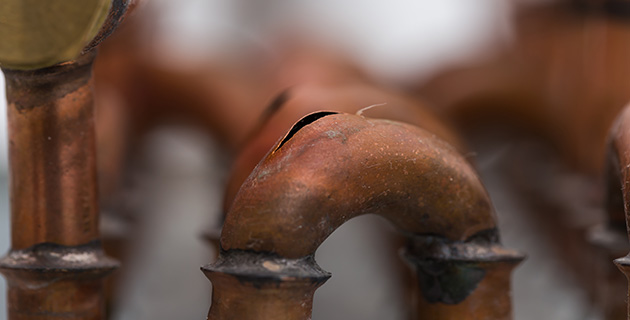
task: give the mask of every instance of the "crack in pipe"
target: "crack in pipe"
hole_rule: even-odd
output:
[[[418,319],[511,319],[511,309],[509,279],[511,271],[523,257],[516,252],[502,248],[498,240],[494,210],[486,191],[470,164],[450,145],[423,129],[393,121],[369,119],[361,116],[340,113],[327,115],[303,127],[287,140],[279,141],[259,164],[242,186],[226,218],[220,241],[222,250],[219,262],[201,268],[214,285],[213,300],[208,319],[310,319],[314,291],[323,283],[294,275],[276,276],[281,281],[249,283],[241,282],[243,273],[251,276],[252,263],[262,265],[253,257],[240,264],[233,264],[226,270],[223,263],[235,252],[246,252],[262,259],[277,258],[289,260],[309,259],[330,234],[349,219],[364,214],[377,214],[386,218],[411,241],[405,255],[416,270],[426,271],[428,261],[438,261],[430,268],[445,275],[442,280],[464,279],[471,280],[462,291],[452,285],[442,287],[454,306],[436,301],[427,301],[425,294],[418,297]],[[467,273],[457,279],[454,274],[471,267],[483,270],[483,275]],[[284,270],[281,263],[272,262],[272,269]],[[261,278],[270,278],[263,275],[274,270],[263,270]],[[443,263],[456,268],[448,269]]]

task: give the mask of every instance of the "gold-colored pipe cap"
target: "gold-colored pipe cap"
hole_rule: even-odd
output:
[[[38,69],[71,60],[80,55],[82,51],[98,33],[108,14],[111,0],[0,0],[0,67],[12,69]]]

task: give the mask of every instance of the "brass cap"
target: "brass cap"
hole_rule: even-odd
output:
[[[2,0],[0,4],[0,67],[12,69],[35,69],[49,66],[76,58],[99,32],[108,15],[111,4],[111,0]]]

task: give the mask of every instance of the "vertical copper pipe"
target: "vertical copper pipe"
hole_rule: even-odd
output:
[[[476,272],[483,274],[483,278],[472,293],[463,301],[456,303],[447,303],[442,301],[428,300],[425,294],[419,294],[416,300],[416,319],[427,320],[477,319],[512,319],[510,278],[513,270],[522,259],[515,257],[501,257],[497,256],[497,260],[481,261],[477,258],[470,261],[452,261],[445,259],[440,267],[447,269],[449,264],[465,272]],[[461,278],[457,280],[465,284],[467,279]],[[489,301],[495,301],[491,305]],[[435,266],[439,264],[434,262]]]
[[[609,158],[613,168],[618,168],[618,173],[617,178],[620,182],[621,190],[621,194],[623,201],[626,221],[625,223],[627,228],[630,217],[629,211],[630,207],[630,107],[626,107],[619,116],[611,131],[610,138],[610,147]],[[616,259],[615,263],[624,274],[630,279],[630,254],[622,258]],[[630,319],[630,303],[627,310],[627,318]],[[628,293],[625,297],[625,301],[630,295],[630,286],[628,286]],[[608,195],[614,200],[616,195]],[[627,229],[629,238],[630,238],[630,229]],[[612,215],[611,220],[616,218]]]
[[[8,282],[8,320],[66,319],[97,320],[105,319],[103,285],[103,278],[117,267],[117,263],[104,255],[99,239],[93,92],[92,85],[92,64],[96,53],[89,50],[108,35],[122,19],[129,1],[117,0],[112,3],[108,19],[92,44],[75,60],[44,68],[32,70],[3,70],[6,77],[8,112],[12,244],[10,252],[0,260],[0,270]]]
[[[6,78],[8,107],[12,244],[10,253],[0,261],[0,268],[7,278],[9,287],[8,302],[10,319],[103,319],[102,278],[116,267],[116,263],[104,256],[99,241],[95,149],[91,68],[95,53],[89,53],[74,61],[51,67],[32,71],[4,70]]]
[[[615,260],[615,263],[620,270],[625,274],[626,278],[630,280],[630,255],[626,256]],[[627,313],[627,319],[630,319],[630,304],[628,304]],[[625,296],[626,302],[630,296],[630,283],[628,289],[628,294]]]
[[[91,66],[94,54],[88,54],[80,59],[63,65],[32,71],[5,70],[7,87],[10,167],[11,176],[10,185],[12,230],[18,231],[12,233],[12,250],[24,249],[40,243],[49,242],[69,246],[85,244],[98,238],[98,225],[95,145]]]
[[[615,265],[609,262],[627,253],[630,249],[630,244],[627,237],[625,217],[619,165],[614,148],[610,148],[607,158],[604,178],[606,183],[605,188],[605,200],[604,207],[606,214],[606,219],[601,223],[592,227],[588,231],[588,243],[591,247],[581,250],[584,260],[582,264],[588,266],[582,273],[588,281],[588,288],[593,299],[603,312],[606,319],[623,319],[627,312],[625,292],[627,291],[625,280]]]

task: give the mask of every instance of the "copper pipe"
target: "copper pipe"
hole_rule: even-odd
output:
[[[612,168],[617,171],[617,181],[616,185],[620,187],[621,193],[623,200],[626,222],[627,225],[630,196],[630,110],[630,106],[622,110],[611,130],[610,139],[610,146],[609,159],[612,159]],[[613,222],[619,223],[623,223],[623,216],[620,216],[619,210],[614,210],[615,214],[610,217]],[[618,203],[620,200],[613,200],[612,203]],[[615,194],[609,197],[615,198]]]
[[[11,198],[12,228],[16,231],[12,235],[12,249],[17,250],[27,248],[39,243],[50,242],[68,246],[82,245],[98,238],[98,215],[95,164],[96,166],[93,121],[93,104],[91,84],[91,62],[94,58],[92,53],[72,63],[35,71],[23,71],[5,70],[7,89],[11,176]]]
[[[625,215],[626,220],[625,224],[627,227],[630,216],[628,212],[630,203],[630,117],[630,107],[626,107],[619,116],[611,131],[610,139],[610,147],[609,158],[612,158],[613,168],[617,168],[617,178],[620,183],[621,194],[617,190],[614,194],[620,194],[623,199]],[[630,254],[622,258],[616,259],[615,263],[626,276],[630,278]],[[627,311],[627,318],[630,319],[630,304]],[[630,295],[630,286],[627,291]],[[627,295],[623,298],[627,301]],[[613,195],[609,197],[616,198]],[[611,220],[617,216],[616,214]],[[628,235],[630,238],[630,231]],[[609,193],[613,191],[611,189]]]
[[[99,241],[95,138],[93,114],[92,79],[91,68],[96,52],[88,50],[75,60],[41,69],[31,70],[3,70],[6,76],[8,108],[11,213],[12,243],[11,250],[0,262],[0,269],[8,282],[8,319],[104,319],[103,278],[117,267],[117,263],[105,256]],[[110,9],[125,13],[127,1],[115,1]],[[120,20],[107,22],[100,33],[108,33]]]
[[[582,202],[582,209],[590,205],[586,201],[597,202],[587,189],[572,191],[572,198],[581,197],[580,201],[561,201],[566,189],[561,191],[558,177],[566,176],[566,169],[571,169],[572,175],[578,173],[581,180],[600,180],[607,170],[605,161],[606,143],[610,128],[621,109],[630,99],[629,66],[625,57],[629,48],[630,24],[605,13],[615,1],[565,0],[538,6],[524,7],[515,12],[515,45],[489,60],[479,61],[465,69],[454,69],[434,78],[424,87],[423,96],[438,105],[462,127],[485,130],[492,125],[499,125],[502,130],[514,133],[533,135],[545,147],[545,151],[530,159],[538,162],[523,161],[523,166],[551,168],[557,177],[546,182],[532,173],[542,171],[529,169],[529,174],[520,174],[523,170],[512,170],[512,184],[523,191],[535,206],[538,220],[542,221],[555,240],[553,245],[568,268],[588,291],[591,297],[606,315],[606,319],[619,319],[619,313],[625,314],[625,294],[620,294],[619,285],[625,286],[625,282],[610,261],[628,252],[628,242],[625,238],[625,221],[618,178],[619,171],[611,167],[614,178],[607,180],[618,186],[610,185],[608,195],[619,199],[607,199],[608,221],[585,210],[576,210],[576,204]],[[576,10],[576,2],[599,3],[587,10]],[[558,158],[562,161],[562,170],[550,163]],[[589,230],[591,222],[600,224]]]
[[[218,256],[220,246],[219,241],[221,228],[226,215],[240,187],[257,164],[284,133],[298,120],[304,115],[320,110],[322,105],[335,106],[336,110],[351,113],[361,112],[368,117],[387,119],[409,123],[428,130],[455,146],[463,152],[464,148],[458,138],[422,101],[412,98],[394,90],[379,86],[359,77],[345,75],[314,81],[302,81],[302,85],[296,85],[278,95],[264,111],[257,127],[251,130],[250,137],[235,160],[226,188],[224,199],[224,213],[214,226],[206,230],[205,237],[216,249]],[[405,292],[405,296],[412,297],[414,288],[413,273],[409,271],[401,260],[397,265],[399,271],[391,275]],[[391,238],[383,239],[383,242],[389,242],[394,253],[403,245],[405,239],[392,233],[387,233]],[[323,69],[332,68],[325,63]]]
[[[227,216],[221,237],[221,252],[219,261],[201,268],[214,285],[213,300],[208,319],[309,319],[314,291],[330,276],[313,261],[313,255],[319,246],[331,233],[348,220],[359,215],[372,213],[385,217],[402,233],[411,239],[406,255],[417,271],[421,292],[417,304],[423,308],[417,319],[477,319],[481,318],[510,319],[509,272],[523,258],[519,254],[504,249],[499,245],[493,208],[485,190],[473,169],[454,148],[428,132],[413,126],[385,120],[371,120],[361,116],[319,111],[302,118],[272,149],[243,184]]]
[[[588,289],[591,296],[603,313],[606,319],[621,319],[626,317],[627,310],[626,283],[614,264],[609,262],[627,253],[630,249],[630,244],[627,237],[623,196],[622,192],[619,166],[615,142],[612,138],[607,156],[605,180],[605,208],[606,216],[603,222],[596,225],[587,230],[589,248],[581,247],[581,254],[584,258],[581,263],[590,267],[581,273],[588,280]]]
[[[597,7],[614,7],[618,1],[582,0],[600,4],[588,10],[576,10],[576,0],[564,1],[554,1],[538,6],[521,6],[515,13],[515,46],[494,53],[493,58],[472,63],[464,68],[458,67],[443,71],[428,81],[424,81],[419,91],[422,96],[434,104],[461,128],[482,129],[498,124],[521,133],[533,135],[559,155],[567,165],[585,174],[597,177],[601,176],[604,165],[602,156],[606,151],[606,139],[609,129],[620,110],[630,99],[630,65],[626,57],[630,46],[630,25],[626,21],[602,14]]]
[[[226,188],[223,205],[224,215],[228,211],[240,187],[251,172],[283,133],[290,129],[291,125],[307,114],[320,110],[322,105],[333,105],[337,111],[354,113],[366,107],[375,106],[363,112],[366,116],[403,122],[418,126],[434,133],[439,137],[455,146],[461,151],[465,150],[462,143],[454,132],[421,101],[407,96],[393,90],[389,90],[363,80],[353,79],[333,83],[321,82],[308,82],[301,85],[294,86],[278,95],[263,114],[257,128],[251,130],[250,138],[242,148],[235,161]],[[217,241],[222,222],[207,235],[210,240]]]

